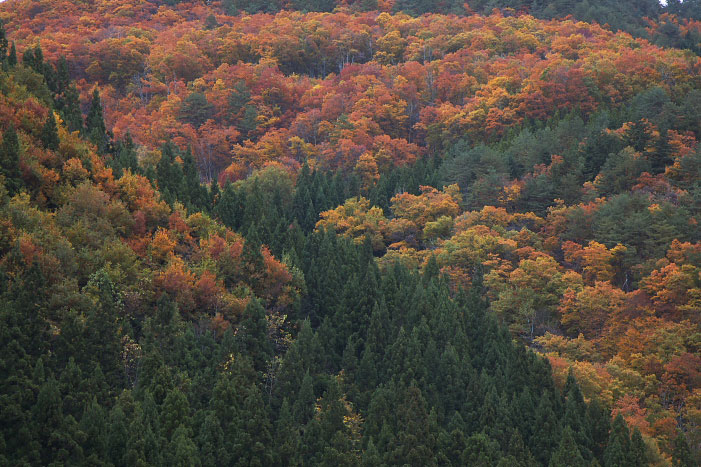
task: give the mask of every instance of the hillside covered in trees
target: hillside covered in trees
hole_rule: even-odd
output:
[[[0,4],[0,372],[0,465],[273,465],[696,466],[701,455],[701,27],[698,2],[540,2],[310,1],[270,2],[10,0]]]

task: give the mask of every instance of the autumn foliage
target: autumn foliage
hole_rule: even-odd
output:
[[[514,340],[546,357],[568,404],[577,398],[567,375],[575,376],[585,400],[595,400],[638,431],[657,463],[671,459],[680,432],[699,453],[701,414],[701,238],[699,234],[701,61],[693,51],[658,47],[647,40],[572,19],[539,20],[521,11],[495,10],[491,15],[389,14],[396,2],[377,2],[378,11],[362,11],[346,1],[331,13],[290,11],[231,14],[229,2],[159,2],[139,0],[85,2],[13,0],[0,5],[0,18],[23,60],[16,68],[5,67],[0,84],[0,264],[3,279],[20,281],[38,268],[51,295],[43,321],[59,337],[70,310],[83,323],[112,284],[120,286],[112,313],[128,324],[118,330],[125,374],[141,348],[129,337],[150,328],[172,312],[196,330],[239,339],[221,367],[241,365],[234,352],[250,355],[255,390],[240,405],[248,410],[264,405],[259,390],[304,392],[307,408],[292,407],[296,422],[336,424],[359,462],[359,415],[346,396],[367,410],[386,410],[385,395],[371,396],[344,380],[380,381],[367,362],[377,360],[373,346],[387,345],[386,322],[397,326],[397,348],[386,374],[410,369],[428,331],[449,333],[438,323],[423,321],[405,335],[403,316],[389,316],[384,306],[409,307],[413,292],[381,280],[404,268],[462,304],[477,295]],[[415,428],[437,423],[416,392],[426,377],[417,373],[403,381],[409,413],[423,413]],[[308,361],[293,370],[281,370],[279,358],[291,348],[293,362],[321,354],[321,344],[329,352],[314,365],[343,370],[311,380]],[[665,15],[649,24],[650,38],[661,37],[672,24],[688,38],[701,31],[697,22]],[[307,336],[304,325],[316,328],[313,350],[290,347],[291,333]],[[429,347],[431,364],[462,367],[449,347],[441,354]],[[73,128],[66,109],[70,89],[74,90],[80,128]],[[61,89],[49,77],[61,74],[59,63],[67,63],[64,76],[75,88]],[[513,403],[485,395],[484,408]],[[367,293],[364,287],[391,296],[391,303]],[[90,121],[97,114],[104,131],[93,132]],[[384,438],[391,429],[366,425]],[[465,375],[476,386],[487,376]],[[471,340],[457,334],[453,340],[467,346]],[[507,445],[506,431],[491,435]],[[290,314],[307,324],[290,325]]]

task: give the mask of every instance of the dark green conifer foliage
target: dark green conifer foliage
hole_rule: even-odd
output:
[[[97,146],[98,149],[102,154],[108,150],[109,142],[109,138],[105,124],[103,114],[103,110],[99,91],[96,87],[93,91],[91,103],[85,122],[85,132],[90,141]]]
[[[673,444],[672,463],[674,467],[697,467],[699,464],[694,458],[684,433],[680,432],[674,440]]]
[[[131,135],[128,131],[123,139],[115,144],[115,153],[110,162],[110,165],[116,178],[119,178],[123,175],[125,168],[133,173],[141,173],[141,169],[139,166],[136,148],[132,139]]]
[[[590,437],[590,426],[588,425],[586,416],[587,408],[580,390],[572,372],[570,370],[565,386],[566,396],[564,420],[564,425],[571,428],[572,434],[581,448],[581,455],[586,459],[590,459],[592,455],[590,451],[590,447],[593,443]]]
[[[67,87],[62,96],[60,96],[57,103],[57,107],[61,115],[63,121],[70,132],[83,131],[83,116],[80,108],[79,95],[75,84],[71,82]]]
[[[248,1],[238,0],[234,0],[234,4],[237,10],[244,10],[248,13],[269,12],[274,12],[279,11],[281,6],[279,0],[263,1],[265,0],[254,0]]]
[[[314,392],[312,377],[310,375],[308,370],[302,380],[297,396],[296,401],[293,407],[293,412],[296,420],[300,425],[304,425],[311,421],[315,410],[316,399]]]
[[[336,0],[293,0],[292,5],[293,3],[294,8],[301,11],[312,11],[329,12],[333,10],[336,5]]]
[[[367,446],[363,453],[362,462],[362,467],[372,467],[382,465],[381,457],[371,437],[368,442]]]
[[[60,142],[58,134],[58,130],[55,118],[53,111],[49,111],[41,133],[40,138],[44,148],[49,149],[54,151],[58,150]]]
[[[215,176],[211,182],[209,190],[210,208],[211,212],[216,212],[218,204],[221,198],[221,192],[220,187],[218,181]]]
[[[214,108],[207,100],[206,96],[202,93],[198,92],[193,92],[186,97],[182,105],[180,118],[184,121],[190,123],[196,127],[200,126],[212,117]]]
[[[298,425],[295,422],[290,405],[286,397],[282,404],[276,426],[274,439],[276,444],[276,452],[275,463],[280,464],[284,463],[290,466],[297,466],[301,465],[300,451],[301,439]]]
[[[394,445],[388,453],[391,457],[392,461],[400,464],[421,465],[435,465],[435,457],[434,450],[436,442],[434,429],[437,428],[432,425],[425,401],[419,388],[412,386],[407,389],[403,398],[403,403],[399,405],[397,413],[397,427],[398,431]]]
[[[251,99],[251,94],[247,86],[245,81],[241,80],[234,85],[228,97],[229,110],[233,116],[238,116],[242,110]]]
[[[228,462],[229,457],[224,447],[224,434],[219,421],[213,411],[208,411],[202,424],[199,431],[197,442],[200,448],[202,465],[209,466],[223,465]]]
[[[13,41],[10,47],[9,56],[8,54],[7,62],[9,66],[10,67],[14,67],[17,65],[18,61],[17,57],[17,53],[14,41]]]
[[[14,127],[10,126],[3,134],[2,144],[0,147],[0,174],[5,177],[4,183],[9,195],[13,195],[20,191],[24,184],[22,179],[22,175],[20,169],[20,145],[17,133]]]
[[[74,357],[70,357],[69,362],[61,373],[59,381],[61,394],[65,394],[63,398],[63,408],[64,414],[72,416],[76,420],[80,420],[83,409],[89,401],[89,395],[83,391],[84,382],[82,372],[76,363]]]
[[[172,205],[179,196],[183,196],[185,192],[183,169],[181,165],[176,160],[178,150],[172,142],[166,142],[161,149],[161,157],[156,168],[156,177],[159,189],[165,201]]]
[[[603,457],[604,449],[607,443],[610,426],[610,415],[608,411],[602,407],[598,400],[592,400],[587,408],[587,422],[590,428],[590,432],[592,439],[592,451],[595,457],[600,463],[603,462]]]
[[[219,26],[218,25],[216,18],[213,14],[211,14],[206,17],[204,25],[206,30],[210,30],[214,29]]]
[[[32,48],[30,47],[26,49],[24,53],[22,62],[24,66],[30,68],[41,75],[44,75],[44,70],[43,53],[41,48],[38,44],[36,47]]]
[[[647,452],[647,448],[640,432],[638,428],[634,428],[631,440],[631,455],[629,461],[630,465],[647,466],[649,463]]]
[[[106,458],[107,451],[108,425],[104,408],[98,402],[94,397],[86,406],[80,421],[80,429],[85,435],[85,440],[82,444],[86,460],[93,463],[97,463]]]
[[[8,44],[9,46],[8,40],[6,36],[6,32],[4,27],[4,23],[0,20],[0,65],[4,70],[8,64]]]
[[[175,431],[170,442],[165,456],[167,465],[180,466],[192,466],[196,467],[201,465],[200,460],[199,453],[195,444],[192,439],[190,431],[187,427],[180,425]]]
[[[178,388],[173,388],[168,393],[161,408],[161,412],[159,422],[162,433],[166,439],[172,440],[177,429],[182,426],[188,426],[190,421],[190,405],[185,395]]]
[[[186,152],[182,155],[184,184],[185,191],[181,194],[179,192],[178,197],[182,197],[184,202],[192,212],[203,211],[209,205],[208,196],[206,188],[202,185],[198,171],[195,159],[189,147]]]
[[[398,0],[394,5],[394,11],[402,11],[412,15],[419,15],[430,12],[435,11],[436,7],[435,2],[428,0]],[[463,4],[456,0],[449,0],[445,2],[442,2],[441,9],[442,13],[454,13],[458,14],[464,12]]]
[[[466,447],[461,456],[461,461],[462,465],[470,465],[483,466],[496,465],[499,457],[499,445],[493,440],[483,433],[477,433],[467,438]]]
[[[549,464],[550,467],[585,467],[588,465],[583,458],[574,439],[574,434],[572,429],[568,426],[565,426],[559,446],[551,458]]]
[[[105,374],[105,378],[112,387],[118,386],[123,379],[123,368],[120,363],[121,357],[121,342],[118,334],[119,328],[119,321],[122,311],[122,303],[120,294],[105,271],[101,270],[91,276],[89,283],[86,287],[86,291],[93,296],[97,303],[88,315],[86,321],[86,331],[87,351],[92,355],[97,356],[96,360]]]
[[[609,466],[627,466],[631,451],[630,446],[630,433],[626,423],[620,413],[614,420],[611,427],[608,444],[604,453],[604,465]]]
[[[257,372],[266,370],[268,360],[272,357],[273,351],[272,345],[269,339],[268,326],[265,310],[257,298],[252,298],[244,310],[239,328],[237,334],[237,339],[240,351],[251,359]]]

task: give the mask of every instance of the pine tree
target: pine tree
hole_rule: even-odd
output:
[[[2,143],[0,147],[0,175],[3,175],[5,178],[4,182],[9,194],[13,195],[20,191],[24,184],[22,178],[20,167],[20,146],[18,136],[14,126],[10,126],[4,133]]]
[[[698,462],[694,458],[686,439],[684,433],[680,432],[675,439],[673,444],[672,463],[673,467],[694,467],[698,466]]]
[[[116,144],[115,152],[116,153],[111,162],[111,166],[114,172],[115,178],[121,178],[124,169],[128,169],[133,173],[140,173],[140,169],[134,143],[130,134],[127,130],[127,132],[123,139]]]
[[[567,425],[563,431],[559,447],[553,454],[548,465],[551,467],[586,467],[587,465],[582,456],[574,439],[573,430]]]
[[[176,429],[168,446],[167,455],[167,464],[176,467],[197,467],[201,465],[198,451],[196,446],[192,439],[190,431],[186,426],[180,425]]]
[[[123,378],[123,367],[120,363],[121,343],[118,334],[118,324],[122,309],[121,295],[105,270],[101,270],[91,276],[85,290],[96,300],[96,305],[87,316],[86,324],[88,351],[91,355],[96,356],[95,360],[100,364],[101,368],[105,373],[106,379],[113,388]]]
[[[57,106],[59,110],[62,120],[70,132],[83,131],[83,116],[80,108],[79,95],[78,91],[74,83],[70,83],[61,97]]]
[[[189,403],[185,395],[179,389],[175,388],[168,392],[161,408],[160,420],[160,425],[163,435],[168,439],[172,440],[177,429],[182,426],[188,426],[190,421],[190,408]]]
[[[44,148],[55,151],[59,149],[60,142],[58,134],[58,130],[55,118],[53,111],[49,111],[44,125],[41,132],[40,137],[42,143]]]
[[[638,428],[634,428],[631,440],[631,452],[629,461],[629,465],[642,466],[646,466],[649,464],[647,452],[647,447]]]
[[[570,427],[576,443],[580,448],[580,452],[585,459],[591,459],[592,455],[590,449],[593,444],[589,434],[589,427],[587,423],[586,415],[587,407],[575,378],[570,369],[565,387],[567,397],[565,403],[564,425]]]
[[[620,413],[613,421],[608,443],[604,453],[604,465],[609,466],[626,466],[630,457],[630,438],[628,426]]]
[[[23,55],[23,65],[33,70],[37,73],[43,76],[44,75],[44,71],[43,52],[39,44],[33,48],[29,47],[26,49]]]
[[[392,448],[392,456],[399,464],[420,465],[426,466],[435,464],[434,449],[436,441],[435,434],[426,406],[425,400],[419,388],[412,386],[406,390],[402,403],[397,409],[397,434],[395,444]]]
[[[186,97],[183,102],[180,113],[180,119],[186,122],[190,123],[196,127],[200,126],[212,117],[214,109],[213,105],[209,103],[205,95],[200,92],[193,92]]]
[[[221,197],[221,192],[220,187],[218,181],[216,177],[214,177],[210,185],[209,194],[209,212],[216,212],[216,208],[219,201]]]
[[[56,456],[60,447],[58,443],[60,438],[64,423],[64,418],[62,408],[62,400],[58,388],[57,382],[51,376],[42,384],[37,397],[36,404],[32,410],[32,416],[33,422],[37,430],[38,439],[42,447],[42,459],[44,464],[48,465]]]
[[[109,143],[109,140],[104,120],[101,100],[98,88],[96,86],[93,91],[90,108],[86,117],[85,126],[85,130],[86,134],[92,143],[96,145],[99,151],[103,153],[107,151]]]
[[[371,436],[368,442],[368,444],[366,448],[363,453],[362,462],[362,467],[373,467],[377,466],[382,465],[380,454],[377,449]]]
[[[228,15],[232,15],[233,16],[238,14],[238,9],[236,5],[236,0],[224,0],[223,3],[224,12]]]
[[[182,169],[184,178],[185,192],[184,194],[185,200],[193,210],[200,211],[206,208],[208,204],[206,188],[202,186],[199,174],[195,160],[189,147],[182,157],[183,165]]]
[[[241,320],[237,334],[237,339],[239,348],[242,353],[250,357],[254,364],[254,368],[258,371],[264,371],[267,366],[267,361],[272,357],[273,351],[272,344],[269,338],[265,309],[256,298],[251,298],[242,315]]]
[[[293,0],[292,5],[293,3],[294,8],[301,11],[312,11],[329,12],[333,10],[336,2],[333,0]]]
[[[108,422],[109,428],[107,439],[107,459],[117,467],[126,466],[125,458],[129,433],[128,432],[128,423],[126,415],[121,406],[117,405],[110,411]]]
[[[242,446],[242,450],[239,459],[244,460],[245,464],[249,465],[272,466],[274,454],[273,443],[271,433],[271,428],[267,411],[267,406],[264,404],[262,395],[257,385],[251,385],[249,389],[240,413],[240,417],[243,424],[243,429],[238,438],[236,444]]]
[[[603,453],[607,442],[610,428],[610,413],[601,406],[597,399],[593,399],[587,408],[587,421],[592,439],[592,450],[595,457],[599,462],[603,462]]]
[[[284,398],[276,425],[275,435],[276,451],[276,464],[285,464],[291,466],[301,465],[300,450],[301,439],[298,426],[295,422],[293,417],[291,408],[287,398]]]
[[[69,68],[68,62],[64,56],[60,56],[58,61],[55,67],[56,68],[55,79],[55,88],[54,92],[59,96],[66,92],[70,85],[71,84]]]
[[[301,425],[308,423],[312,419],[315,410],[316,398],[314,394],[313,381],[308,370],[302,380],[301,386],[298,391],[293,407],[293,411],[296,422]]]
[[[10,67],[14,67],[17,65],[18,61],[17,57],[17,53],[14,41],[13,41],[11,45],[11,46],[8,57],[7,62]]]
[[[94,396],[92,401],[87,404],[80,421],[80,429],[85,435],[85,440],[83,443],[84,454],[88,460],[94,463],[105,459],[107,448],[107,441],[108,427],[106,421],[106,415],[104,410],[97,402]]]
[[[200,428],[197,441],[200,448],[202,465],[209,466],[224,465],[228,464],[228,454],[224,447],[224,434],[219,421],[213,411],[208,411]]]
[[[3,69],[7,66],[8,58],[8,41],[6,36],[6,32],[4,27],[4,23],[0,20],[0,65]]]

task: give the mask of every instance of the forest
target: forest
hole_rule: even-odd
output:
[[[8,0],[0,4],[0,359],[0,465],[181,466],[356,466],[698,466],[701,459],[701,53],[701,6],[698,1],[612,1],[238,0]]]

